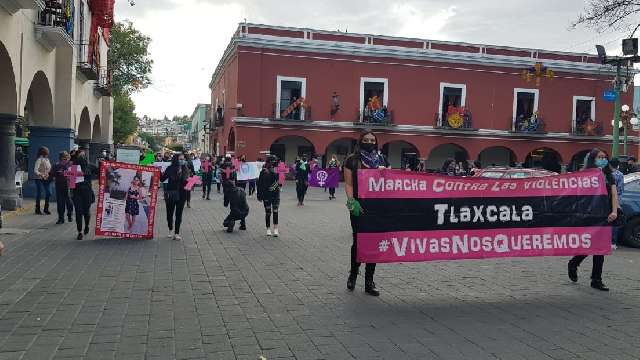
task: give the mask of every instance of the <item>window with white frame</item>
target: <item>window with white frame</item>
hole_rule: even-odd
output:
[[[539,93],[539,89],[525,89],[517,88],[514,89],[513,112],[514,130],[526,130],[525,128],[531,129],[532,118],[534,120],[534,116],[538,112]]]
[[[594,126],[593,122],[595,121],[595,97],[579,96],[573,96],[573,114],[572,119],[574,132],[584,132],[588,126]]]
[[[277,76],[277,93],[275,118],[278,118],[294,120],[304,120],[305,118],[304,100],[306,97],[306,78],[293,77]]]
[[[385,122],[388,118],[389,113],[388,110],[388,79],[384,78],[374,78],[362,77],[360,84],[360,116],[362,121],[367,122]]]
[[[440,83],[440,97],[438,117],[440,126],[447,126],[447,115],[457,109],[458,111],[465,106],[466,100],[466,85],[462,84]]]

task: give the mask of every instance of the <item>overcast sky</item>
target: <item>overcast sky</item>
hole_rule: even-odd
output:
[[[621,37],[630,35],[628,30],[597,32],[583,27],[570,31],[570,24],[586,6],[586,0],[543,0],[539,1],[521,0],[408,0],[404,1],[332,0],[287,2],[279,0],[136,0],[132,7],[127,0],[116,0],[116,21],[127,19],[133,22],[135,27],[152,38],[150,52],[154,62],[152,77],[153,83],[149,88],[134,96],[137,116],[148,115],[154,117],[191,114],[197,103],[209,103],[210,99],[208,86],[211,76],[239,22],[244,21],[277,25],[376,34],[523,47],[594,53],[594,44],[605,44],[611,54],[618,50]]]

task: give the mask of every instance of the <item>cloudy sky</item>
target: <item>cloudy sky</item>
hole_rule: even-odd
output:
[[[583,27],[570,31],[570,24],[586,6],[586,0],[543,0],[539,1],[521,0],[405,0],[401,1],[333,0],[287,2],[279,0],[136,0],[132,7],[127,0],[116,0],[116,21],[130,19],[138,29],[153,38],[149,49],[154,62],[151,87],[134,96],[138,116],[147,115],[154,117],[191,114],[196,104],[209,102],[208,84],[212,74],[238,24],[246,19],[248,22],[351,32],[432,39],[594,53],[594,44],[605,44],[611,54],[618,50],[621,37],[630,35],[628,30],[597,32]]]

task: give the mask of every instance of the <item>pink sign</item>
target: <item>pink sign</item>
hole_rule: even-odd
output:
[[[277,174],[278,172],[279,178],[279,184],[282,185],[284,184],[286,179],[285,178],[286,174],[290,172],[289,168],[287,166],[284,162],[280,162],[277,168],[276,169]]]
[[[192,176],[188,178],[187,183],[184,188],[184,189],[188,191],[192,191],[192,190],[195,185],[199,185],[202,184],[201,179],[199,176]]]
[[[407,231],[380,233],[358,233],[357,258],[359,262],[383,263],[396,262],[417,262],[439,260],[452,260],[506,257],[555,256],[594,255],[607,255],[611,253],[611,228],[607,226],[598,227],[546,228],[481,229],[467,230]]]

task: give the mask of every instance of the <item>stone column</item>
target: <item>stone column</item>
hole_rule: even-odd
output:
[[[15,180],[15,126],[18,115],[10,114],[0,114],[0,204],[3,210],[15,210],[22,207],[22,200],[17,194]]]
[[[60,151],[69,151],[73,148],[75,133],[74,129],[64,128],[60,128],[33,126],[29,128],[29,139],[30,143],[28,155],[28,162],[29,180],[35,179],[33,171],[33,167],[37,158],[38,149],[42,146],[46,146],[49,150],[49,157],[52,164],[58,161]],[[25,196],[31,197],[35,196],[35,184],[32,180],[24,187],[24,192]],[[52,199],[55,194],[52,187]]]

